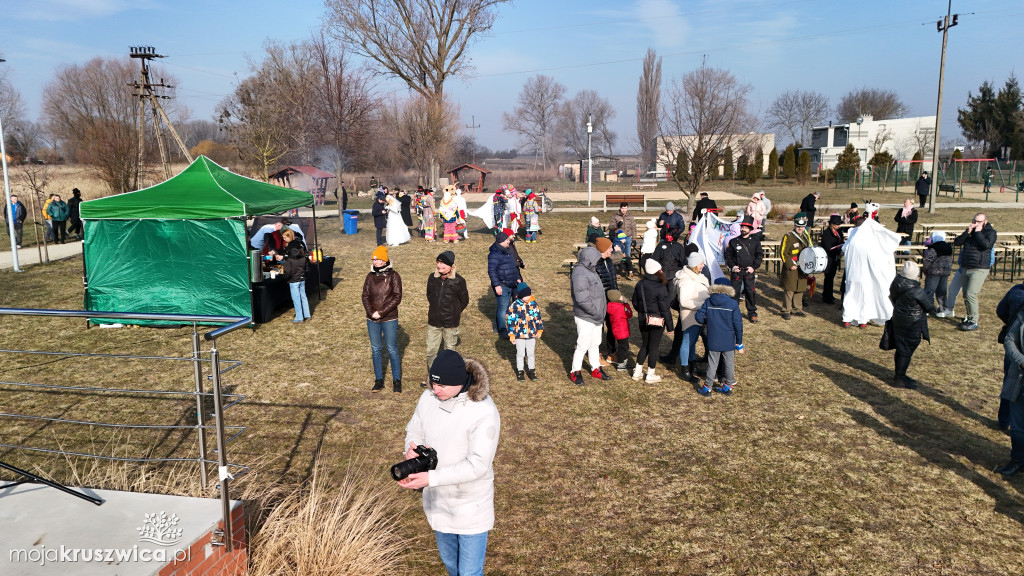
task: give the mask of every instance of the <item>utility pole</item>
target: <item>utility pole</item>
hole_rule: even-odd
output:
[[[930,198],[929,213],[935,213],[935,200],[938,183],[937,169],[939,161],[940,128],[942,107],[944,68],[948,34],[948,28],[958,25],[958,14],[950,15],[952,0],[948,0],[947,14],[943,20],[937,22],[937,30],[942,33],[942,48],[940,62],[936,119],[934,135],[932,169],[933,186],[930,187]]]
[[[588,164],[587,173],[588,195],[588,208],[591,204],[592,186],[592,168],[593,164],[592,161],[591,146],[593,126],[592,125],[592,114],[588,114],[587,130],[588,140]]]
[[[465,127],[471,129],[472,147],[473,145],[472,157],[472,161],[475,166],[475,157],[476,147],[475,132],[475,128],[482,127],[476,123],[474,114],[471,118],[471,124]]]
[[[162,78],[159,83],[152,83],[149,76],[149,60],[166,57],[156,53],[155,48],[150,46],[135,46],[130,48],[130,57],[140,59],[141,63],[140,80],[129,85],[139,91],[135,94],[139,99],[138,122],[138,150],[135,188],[139,189],[139,175],[142,170],[144,155],[145,133],[145,103],[149,102],[152,112],[155,138],[158,145],[166,179],[171,179],[170,163],[164,143],[161,126],[161,121],[165,123],[170,133],[188,162],[192,163],[192,158],[188,150],[176,131],[159,102],[160,99],[167,99],[171,97],[155,93],[154,88],[173,88],[173,86],[165,84]]]
[[[2,161],[2,169],[5,195],[8,231],[11,244],[13,271],[18,272],[22,271],[19,265],[18,248],[15,230],[15,223],[17,216],[14,207],[12,207],[6,154],[2,124],[2,120],[0,120],[0,161]],[[0,58],[0,63],[5,62],[5,59]]]

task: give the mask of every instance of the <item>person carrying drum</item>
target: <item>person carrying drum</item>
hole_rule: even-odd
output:
[[[731,284],[734,289],[734,296],[738,303],[741,293],[745,300],[749,321],[754,324],[758,321],[755,290],[755,271],[761,266],[763,259],[763,251],[759,237],[750,235],[754,227],[754,219],[750,216],[745,216],[740,225],[740,236],[731,239],[728,243],[725,253],[725,261],[730,273]]]
[[[834,289],[834,281],[840,265],[842,256],[842,247],[845,242],[844,232],[840,227],[843,218],[838,214],[831,214],[829,221],[829,225],[821,234],[819,246],[825,250],[827,255],[827,264],[824,274],[824,283],[822,293],[822,303],[835,304]]]
[[[802,298],[808,284],[808,276],[801,269],[798,262],[800,253],[804,248],[813,246],[813,242],[807,228],[807,216],[801,211],[794,216],[794,230],[786,234],[781,241],[779,252],[782,262],[780,278],[783,291],[782,319],[789,320],[792,314],[799,316],[807,316],[802,309],[803,305]]]

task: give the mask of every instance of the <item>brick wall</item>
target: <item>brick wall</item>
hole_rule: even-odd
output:
[[[190,545],[190,558],[184,562],[173,561],[159,570],[159,576],[232,576],[245,574],[247,570],[247,541],[245,533],[245,517],[242,503],[237,503],[231,513],[233,551],[229,554],[224,547],[211,545],[212,529]],[[216,528],[223,530],[223,522],[219,521]]]

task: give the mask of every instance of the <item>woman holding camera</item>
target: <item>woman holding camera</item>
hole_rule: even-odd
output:
[[[411,474],[398,483],[406,489],[423,489],[423,508],[429,524],[434,531],[441,558],[450,576],[482,575],[488,534],[494,525],[493,459],[497,448],[500,429],[500,417],[489,392],[489,373],[478,360],[464,359],[454,350],[442,350],[430,368],[430,387],[422,393],[414,413],[406,428],[406,460],[420,457],[417,447],[422,446],[436,450],[436,469]]]

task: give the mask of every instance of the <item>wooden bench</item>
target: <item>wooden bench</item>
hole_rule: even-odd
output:
[[[624,202],[632,204],[635,203],[643,205],[643,211],[647,212],[647,206],[646,195],[642,194],[606,194],[604,198],[603,211],[607,211],[609,207],[609,203],[611,203],[614,209],[618,209],[620,203]]]
[[[781,271],[782,259],[778,257],[765,257],[762,262],[767,273],[771,266],[775,274],[779,274]]]

